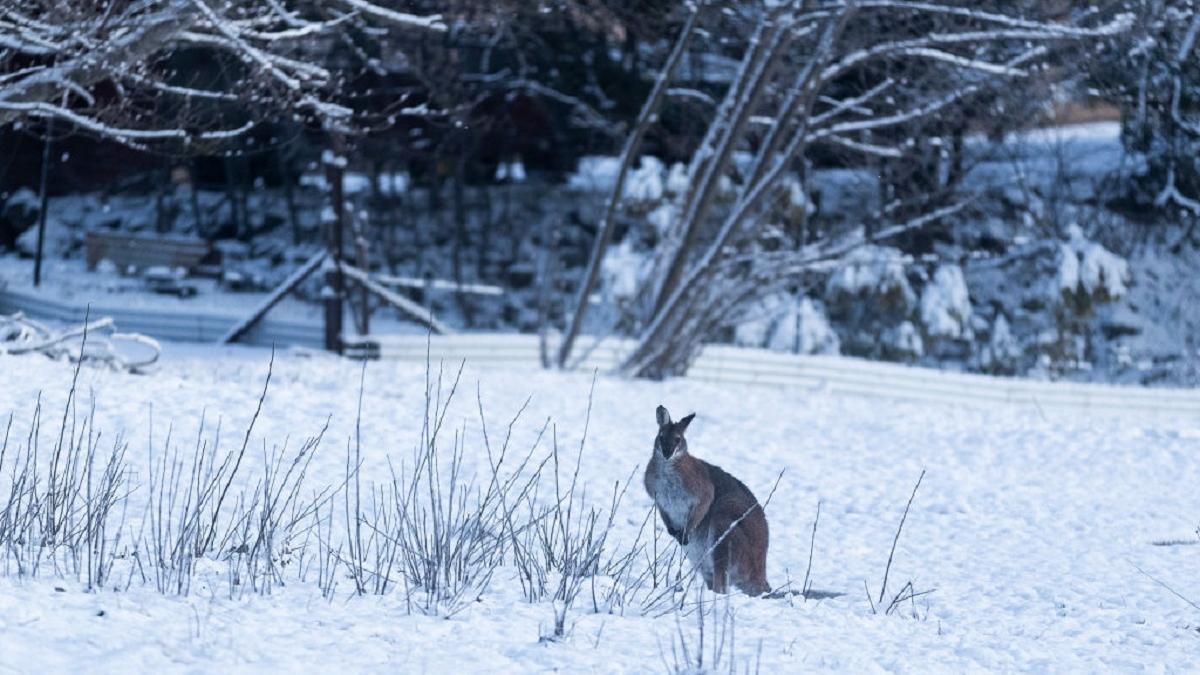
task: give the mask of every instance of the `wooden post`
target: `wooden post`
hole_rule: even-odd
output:
[[[366,224],[356,216],[352,216],[354,247],[357,267],[365,272],[369,271],[369,257],[366,238]],[[360,313],[358,330],[359,334],[364,336],[370,334],[370,293],[365,286],[360,289],[359,299]]]
[[[323,159],[326,171],[326,180],[329,186],[332,215],[326,225],[326,243],[331,264],[326,266],[325,275],[325,286],[322,293],[324,300],[325,349],[337,353],[342,353],[342,331],[344,288],[344,278],[341,270],[344,227],[345,223],[343,181],[345,166],[345,157],[338,154],[343,148],[339,139],[334,138],[333,149],[326,151]]]
[[[33,287],[40,287],[48,206],[48,182],[51,159],[52,138],[55,118],[51,117],[47,123],[46,136],[44,140],[41,173],[38,222],[33,277]]]

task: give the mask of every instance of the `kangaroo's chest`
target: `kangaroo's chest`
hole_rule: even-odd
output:
[[[680,473],[669,461],[656,456],[647,467],[646,488],[657,505],[667,517],[674,527],[681,529],[686,525],[689,514],[700,499],[686,485]]]

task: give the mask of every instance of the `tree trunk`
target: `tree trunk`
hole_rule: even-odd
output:
[[[324,299],[325,337],[325,349],[341,354],[343,347],[341,338],[343,314],[344,280],[341,267],[342,263],[343,237],[345,216],[343,188],[344,168],[344,145],[340,137],[334,136],[331,140],[331,149],[325,163],[327,181],[330,191],[330,197],[333,216],[327,225],[326,242],[332,264],[327,267],[325,280],[326,284],[322,292]]]
[[[646,132],[656,119],[675,70],[680,62],[693,33],[700,14],[701,5],[689,17],[676,40],[672,51],[659,74],[622,151],[621,164],[608,200],[577,296],[574,311],[561,343],[557,357],[557,363],[560,368],[565,367],[588,310],[590,296],[598,280],[602,262],[616,225],[616,215],[620,203],[626,176]]]

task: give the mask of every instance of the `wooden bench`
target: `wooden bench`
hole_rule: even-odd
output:
[[[88,232],[85,241],[87,267],[93,271],[102,259],[109,259],[123,272],[131,266],[140,270],[153,266],[182,267],[190,272],[209,254],[211,247],[209,243],[197,238],[174,236],[149,236],[107,232]]]

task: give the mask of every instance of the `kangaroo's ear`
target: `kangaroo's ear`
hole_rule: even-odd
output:
[[[684,417],[679,422],[675,424],[675,428],[679,434],[683,434],[695,416],[695,413],[691,413]]]
[[[664,406],[660,405],[656,409],[656,416],[657,422],[660,427],[663,427],[671,424],[671,418],[667,409]]]

